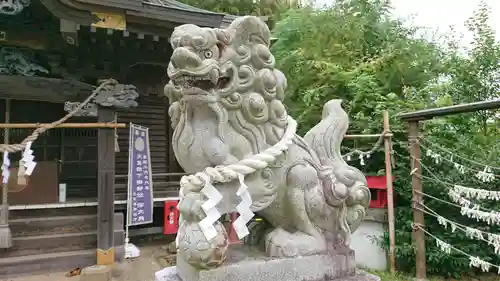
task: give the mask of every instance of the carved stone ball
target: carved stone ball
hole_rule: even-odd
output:
[[[191,222],[185,221],[179,232],[180,236],[179,243],[179,256],[189,264],[198,269],[209,269],[219,267],[225,260],[228,247],[228,235],[223,225],[219,222],[214,223],[217,231],[217,236],[210,241],[207,241],[197,222]]]

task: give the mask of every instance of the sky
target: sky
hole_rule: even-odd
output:
[[[461,42],[464,46],[468,45],[472,38],[472,36],[464,26],[464,22],[471,16],[473,12],[478,6],[481,0],[392,0],[395,11],[394,16],[406,18],[412,16],[412,22],[417,25],[439,30],[440,33],[445,33],[450,31],[450,25],[454,26],[454,29],[463,36]],[[497,32],[497,37],[500,41],[500,0],[485,0],[492,10],[492,16],[490,24]],[[316,4],[321,5],[330,3],[334,0],[317,0]]]

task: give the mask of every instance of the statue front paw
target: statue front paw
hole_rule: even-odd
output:
[[[302,232],[297,231],[293,233],[288,232],[281,228],[277,228],[266,234],[265,247],[267,254],[271,257],[292,257],[310,255],[320,253],[326,251],[326,244],[324,240],[317,237],[311,236]]]
[[[343,204],[346,199],[349,195],[349,191],[348,187],[344,184],[338,181],[336,181],[332,174],[330,176],[323,180],[322,184],[326,202],[331,206],[337,207]]]
[[[346,202],[348,206],[360,205],[366,207],[364,208],[368,208],[371,197],[370,191],[369,190],[365,184],[357,184],[349,189],[349,195]]]
[[[179,257],[181,258],[189,264],[199,270],[215,268],[220,266],[225,261],[228,247],[228,236],[224,227],[220,222],[216,222],[214,225],[217,231],[217,236],[210,241],[207,240],[197,222],[184,222],[179,231]]]
[[[179,204],[179,210],[182,215],[183,220],[197,222],[201,221],[205,217],[205,213],[202,208],[203,203],[206,201],[201,193],[190,193],[181,200]]]
[[[359,226],[363,220],[365,216],[366,212],[366,208],[363,206],[358,204],[358,205],[351,206],[347,208],[347,212],[346,219],[348,226],[349,224],[349,229],[351,233],[355,231]]]
[[[355,231],[359,226],[365,217],[366,211],[369,206],[371,195],[369,190],[365,184],[358,183],[349,190],[349,195],[346,201],[347,209],[347,214],[346,219],[350,229],[351,233]]]

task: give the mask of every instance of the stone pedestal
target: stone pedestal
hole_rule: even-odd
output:
[[[82,269],[80,276],[80,281],[111,281],[112,279],[112,271],[111,267],[107,266],[95,265],[97,266],[92,266]]]
[[[208,270],[197,270],[179,258],[176,267],[169,267],[155,273],[156,281],[190,281],[194,280],[203,281],[316,281],[381,281],[378,277],[361,272],[356,271],[356,264],[353,250],[347,250],[341,253],[332,253],[307,256],[292,258],[270,258],[265,256],[262,252],[254,250],[242,245],[230,247],[227,261],[219,268]]]

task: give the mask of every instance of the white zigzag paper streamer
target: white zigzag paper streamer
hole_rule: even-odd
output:
[[[3,155],[2,170],[2,182],[3,184],[7,184],[9,179],[10,173],[9,166],[10,168],[10,160],[8,154],[9,153],[5,151]]]
[[[488,166],[486,166],[483,171],[478,171],[475,176],[480,180],[487,183],[488,182],[492,182],[495,180],[495,176],[492,172],[491,168]]]
[[[242,239],[248,235],[249,235],[249,231],[247,227],[247,223],[254,217],[254,213],[250,209],[252,202],[251,196],[248,190],[248,188],[244,182],[244,176],[241,174],[239,174],[238,177],[240,184],[240,186],[237,192],[237,196],[241,198],[242,201],[237,205],[236,209],[240,216],[233,222],[233,226],[237,234],[239,239]]]
[[[474,188],[467,187],[459,185],[454,185],[454,190],[451,192],[455,192],[458,196],[463,196],[468,199],[485,200],[485,199],[492,200],[500,201],[500,191],[487,190]]]
[[[30,175],[31,175],[36,165],[36,162],[32,160],[34,160],[34,156],[32,155],[33,151],[31,148],[32,142],[28,142],[26,145],[25,150],[24,150],[22,159],[23,165],[26,169],[25,174],[29,176]]]
[[[204,180],[205,184],[204,188],[200,191],[209,199],[203,203],[202,208],[207,216],[198,223],[206,239],[210,241],[217,236],[217,231],[214,224],[221,216],[220,212],[217,210],[216,205],[221,201],[223,197],[221,193],[212,185],[208,176],[206,176]]]

